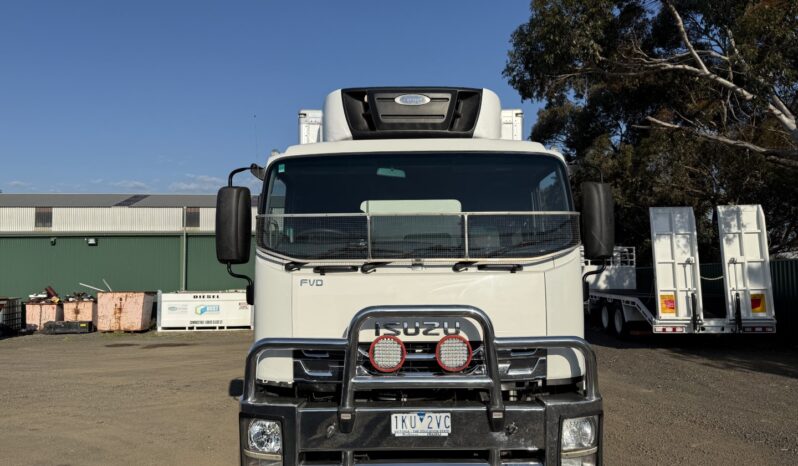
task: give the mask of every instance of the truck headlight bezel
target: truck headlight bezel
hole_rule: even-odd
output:
[[[588,453],[593,450],[598,446],[599,432],[600,425],[598,415],[573,418],[564,418],[561,423],[560,434],[561,451],[569,453],[569,456],[577,455],[581,452]]]
[[[283,445],[282,431],[281,422],[267,419],[252,418],[247,425],[246,439],[247,451],[270,457],[273,456],[277,457],[282,455]]]

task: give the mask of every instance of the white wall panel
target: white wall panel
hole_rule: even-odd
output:
[[[109,207],[52,207],[52,228],[35,228],[35,207],[0,207],[0,232],[38,232],[49,231],[62,233],[143,232],[183,232],[183,208]],[[190,233],[213,233],[215,229],[215,208],[200,208],[200,227],[186,229]],[[252,207],[252,233],[256,228],[257,208]]]
[[[182,231],[183,217],[183,208],[176,208],[99,207],[101,208],[53,208],[52,232],[167,232]]]
[[[200,223],[198,228],[189,229],[189,231],[204,232],[215,232],[215,222],[216,208],[200,208]],[[251,211],[252,225],[252,232],[256,232],[256,226],[257,208],[253,206]]]
[[[215,231],[215,208],[199,208],[200,216],[200,220],[199,227],[197,228],[190,229],[190,231],[204,231],[211,232]]]
[[[33,231],[35,224],[35,207],[0,207],[0,232],[18,232]]]

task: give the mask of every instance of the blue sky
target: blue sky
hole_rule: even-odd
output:
[[[335,88],[382,85],[454,85],[492,88],[500,95],[504,107],[523,107],[527,135],[539,105],[522,101],[502,76],[512,30],[529,18],[528,1],[479,2],[475,1],[235,1],[6,1],[0,2],[0,189],[4,192],[109,192],[188,193],[215,192],[231,168],[255,162],[263,163],[270,149],[282,149],[297,142],[297,111],[301,108],[320,108],[325,95]]]

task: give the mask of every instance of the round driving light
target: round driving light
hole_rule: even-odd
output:
[[[456,372],[465,369],[471,361],[472,357],[472,350],[469,341],[461,335],[448,335],[441,339],[437,345],[436,350],[436,358],[439,365],[445,370],[451,372]]]
[[[397,337],[390,335],[385,335],[377,338],[372,342],[369,351],[370,362],[375,369],[382,372],[394,372],[400,369],[405,360],[406,354],[406,350],[402,341]]]
[[[282,440],[280,424],[278,422],[256,419],[250,422],[248,430],[248,443],[251,450],[264,453],[281,453]]]

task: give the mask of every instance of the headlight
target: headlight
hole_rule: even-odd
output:
[[[472,350],[469,341],[461,335],[449,335],[442,338],[436,346],[436,358],[441,368],[449,372],[457,372],[467,368],[472,358]]]
[[[406,354],[406,349],[403,342],[399,338],[389,335],[384,335],[375,339],[371,344],[369,351],[369,356],[372,366],[377,370],[381,372],[396,372],[401,368],[405,360]]]
[[[280,454],[282,451],[282,441],[281,428],[279,422],[257,419],[253,419],[250,423],[248,429],[248,441],[249,449],[256,452],[263,453]]]
[[[596,446],[598,427],[598,421],[597,416],[584,417],[569,419],[565,419],[562,424],[561,445],[562,451],[569,451],[587,449]]]

